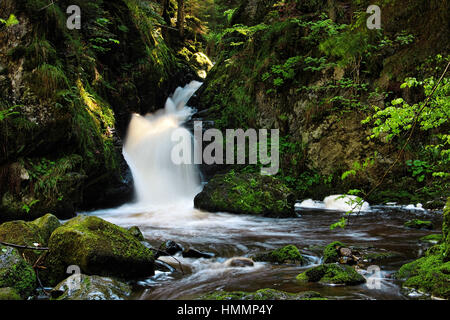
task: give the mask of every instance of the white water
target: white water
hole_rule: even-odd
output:
[[[370,212],[371,210],[369,203],[364,201],[360,205],[358,202],[358,197],[351,195],[332,195],[327,197],[322,201],[308,199],[296,204],[295,207],[301,209],[313,209],[328,210],[344,212],[352,211],[356,213],[361,212]]]
[[[175,130],[184,130],[185,136],[190,136],[190,132],[181,125],[193,111],[185,105],[197,89],[201,86],[200,82],[193,81],[183,88],[178,88],[172,97],[168,98],[164,109],[154,114],[144,116],[133,114],[128,130],[123,152],[125,158],[132,172],[135,185],[137,200],[136,206],[143,208],[150,206],[172,205],[176,203],[183,203],[192,202],[194,197],[201,189],[198,172],[195,166],[186,164],[176,165],[171,158],[171,152],[174,146],[180,142],[172,142],[172,135]],[[182,143],[188,144],[187,148],[191,148],[192,138],[190,142],[184,139]]]

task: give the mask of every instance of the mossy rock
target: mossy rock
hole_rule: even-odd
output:
[[[0,288],[0,300],[22,300],[22,299],[19,294],[15,289],[8,287],[4,288]]]
[[[300,293],[290,293],[273,289],[268,288],[264,289],[260,289],[255,292],[250,292],[236,291],[232,292],[220,291],[208,294],[200,297],[199,300],[326,300],[326,298],[323,298],[319,293],[311,291]]]
[[[131,295],[131,287],[127,284],[111,278],[96,276],[89,276],[82,274],[77,275],[73,275],[56,285],[52,292],[52,296],[57,300],[125,300]]]
[[[261,261],[274,263],[285,264],[295,264],[304,265],[307,261],[301,254],[296,246],[292,245],[288,245],[288,246],[265,253],[258,254],[251,258],[255,261]]]
[[[417,219],[407,221],[404,225],[405,227],[417,229],[426,229],[430,230],[433,229],[433,225],[431,221],[425,221]]]
[[[122,278],[134,278],[154,275],[154,253],[126,230],[122,228],[97,217],[81,215],[70,220],[53,232],[49,241],[49,253],[45,261],[45,265],[48,269],[43,272],[43,277],[48,285],[54,285],[66,277],[66,270],[68,266],[75,265],[80,267],[82,273],[90,275],[115,276]]]
[[[396,274],[396,278],[405,280],[403,287],[408,288],[412,288],[432,295],[438,297],[448,299],[450,298],[450,262],[444,262],[442,252],[442,251],[434,254],[430,254],[426,256],[407,264],[403,265]]]
[[[141,241],[145,241],[145,238],[138,226],[133,226],[128,229],[128,232],[136,238],[137,240]]]
[[[402,256],[399,253],[387,251],[388,252],[373,252],[367,253],[362,256],[362,259],[367,261],[370,262],[378,262],[395,258]]]
[[[218,174],[213,177],[205,187],[204,190],[195,197],[194,202],[196,208],[212,212],[226,212],[271,217],[276,217],[285,218],[297,216],[294,211],[294,197],[290,189],[277,178],[270,176],[264,176],[259,174],[237,173],[231,171],[226,174]]]
[[[40,231],[40,233],[42,237],[45,241],[46,244],[50,238],[50,237],[54,230],[55,230],[62,225],[61,224],[57,217],[51,214],[47,214],[35,220],[32,223],[38,227]]]
[[[450,196],[447,201],[445,208],[444,206],[443,219],[443,226],[442,230],[443,234],[444,252],[443,254],[444,256],[444,261],[450,261]]]
[[[345,245],[339,241],[335,241],[327,245],[323,251],[323,259],[324,263],[332,263],[339,262],[340,254],[339,255],[339,250],[341,247],[345,247]]]
[[[18,250],[0,245],[0,288],[6,288],[8,287],[14,289],[23,298],[30,296],[36,287],[36,276],[33,269],[21,256]]]
[[[52,232],[61,225],[57,217],[51,214],[47,214],[31,222],[20,220],[6,222],[0,225],[0,240],[2,241],[20,245],[33,246],[34,243],[38,243],[44,246],[47,245],[49,239]]]
[[[366,282],[365,278],[354,270],[352,267],[344,265],[334,264],[325,264],[312,268],[300,274],[296,278],[300,283],[309,282],[317,282],[325,284],[350,285],[356,285],[361,284]]]
[[[435,244],[440,243],[443,239],[443,238],[442,234],[431,234],[420,238],[420,239],[421,242],[425,242]]]

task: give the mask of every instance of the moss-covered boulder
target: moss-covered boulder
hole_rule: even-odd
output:
[[[24,260],[16,249],[0,245],[0,288],[13,288],[23,298],[28,297],[36,287],[36,276],[32,267]]]
[[[57,217],[51,214],[47,214],[35,220],[32,223],[38,227],[41,235],[45,242],[46,243],[47,243],[50,237],[54,230],[55,230],[62,225],[61,224]]]
[[[233,292],[219,291],[201,296],[199,299],[204,300],[327,300],[318,293],[311,291],[299,293],[290,293],[273,289],[268,288],[264,289],[260,289],[255,292],[249,292],[235,291]]]
[[[8,287],[4,288],[0,288],[0,300],[22,300],[22,299],[16,290],[12,288]]]
[[[0,225],[0,241],[20,245],[30,246],[33,247],[35,243],[40,243],[38,244],[44,245],[47,243],[46,239],[42,236],[40,228],[35,224],[20,220],[16,220],[18,221],[13,221],[4,223]]]
[[[130,296],[131,292],[131,287],[125,283],[119,281],[111,278],[96,276],[89,276],[82,274],[77,275],[73,275],[61,282],[53,289],[52,294],[53,299],[60,300],[123,300]]]
[[[145,241],[145,238],[138,226],[133,226],[128,229],[128,232],[134,236],[137,240],[141,241]]]
[[[416,229],[426,229],[430,230],[434,228],[433,227],[432,221],[427,221],[416,219],[415,219],[407,221],[404,225],[406,227]]]
[[[446,206],[444,207],[443,218],[443,225],[442,230],[443,238],[444,254],[443,252],[444,257],[444,261],[450,261],[450,196],[447,200]]]
[[[339,260],[339,248],[344,246],[344,244],[338,241],[336,241],[331,243],[326,246],[323,252],[323,257],[324,263],[331,263],[338,262]]]
[[[36,243],[38,243],[43,246],[46,246],[52,232],[61,225],[57,217],[51,214],[46,214],[46,215],[30,222],[19,220],[7,222],[0,225],[0,241],[21,245],[32,246]]]
[[[403,287],[408,288],[412,288],[441,298],[450,299],[450,262],[444,262],[442,253],[437,253],[433,254],[430,254],[426,256],[407,264],[403,265],[396,274],[396,278],[405,280]]]
[[[274,263],[285,264],[295,264],[302,265],[306,263],[307,261],[301,254],[296,246],[292,245],[289,245],[282,248],[277,249],[269,252],[257,254],[251,258],[255,261],[261,261]]]
[[[154,253],[126,230],[97,217],[81,215],[67,222],[52,233],[49,242],[49,254],[45,261],[47,269],[44,277],[48,285],[54,285],[66,277],[66,270],[68,266],[75,265],[80,267],[82,273],[90,275],[113,276],[124,278],[132,278],[154,275]]]
[[[290,189],[277,178],[270,176],[264,176],[259,174],[237,173],[231,171],[226,174],[217,174],[208,182],[203,191],[195,197],[194,202],[196,208],[212,212],[225,212],[272,217],[296,217],[294,210],[294,197]]]
[[[357,285],[366,282],[365,278],[354,270],[352,267],[344,265],[336,264],[324,264],[319,266],[311,268],[304,272],[300,274],[296,277],[297,281],[302,283],[309,282],[317,282],[325,284],[350,285]]]

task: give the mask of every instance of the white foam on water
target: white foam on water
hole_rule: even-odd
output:
[[[368,202],[364,201],[361,204],[358,197],[353,195],[332,195],[327,197],[322,201],[308,199],[296,204],[295,207],[299,209],[310,209],[327,210],[343,212],[347,212],[352,211],[353,213],[364,212],[370,212],[371,210],[370,206]]]

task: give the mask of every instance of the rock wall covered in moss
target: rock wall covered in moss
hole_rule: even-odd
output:
[[[0,3],[0,17],[16,16],[18,24],[0,27],[0,111],[10,110],[12,114],[0,121],[0,219],[19,218],[30,219],[50,211],[62,217],[72,216],[76,208],[113,205],[130,197],[132,189],[124,183],[126,166],[121,155],[121,140],[125,135],[130,113],[147,113],[163,107],[165,99],[176,87],[196,77],[195,73],[184,60],[180,59],[161,34],[161,9],[157,1],[128,0],[59,1],[49,6],[46,0],[7,0]],[[81,30],[69,30],[66,25],[67,18],[66,9],[71,4],[81,8]]]

